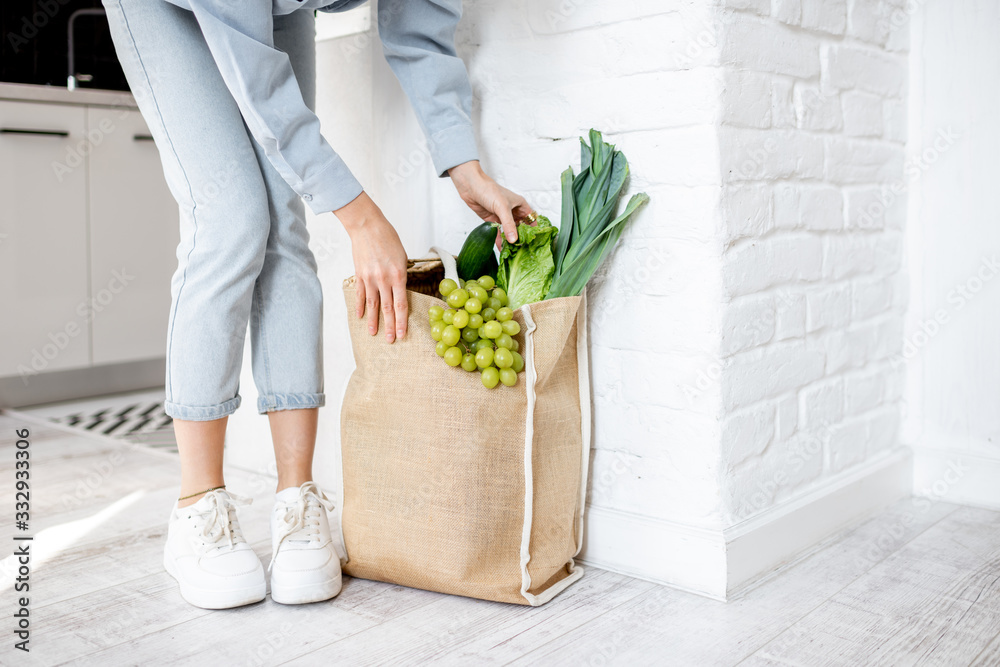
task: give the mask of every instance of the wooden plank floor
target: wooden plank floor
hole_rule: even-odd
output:
[[[540,609],[480,601],[345,577],[343,592],[331,602],[286,607],[270,602],[215,613],[185,604],[161,564],[165,524],[177,487],[178,464],[175,455],[108,439],[91,439],[52,425],[32,424],[32,534],[36,535],[31,585],[32,650],[28,655],[13,649],[11,614],[15,607],[9,560],[0,561],[0,617],[4,617],[0,661],[4,665],[695,665],[787,666],[842,665],[1000,665],[1000,512],[909,499],[822,544],[811,553],[726,604],[590,567],[582,580]],[[24,418],[0,415],[0,505],[0,544],[13,545],[14,428],[25,426]],[[272,498],[262,491],[241,512],[242,527],[266,566],[269,555],[267,516]],[[227,481],[237,492],[251,490],[250,474],[231,469]]]

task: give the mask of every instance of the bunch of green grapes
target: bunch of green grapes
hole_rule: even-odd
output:
[[[489,275],[475,280],[457,282],[446,278],[439,284],[439,291],[449,307],[431,306],[429,312],[432,338],[437,341],[436,352],[449,366],[462,368],[469,372],[480,372],[483,385],[488,388],[495,388],[499,382],[509,387],[517,384],[517,374],[524,370],[524,360],[518,351],[521,344],[514,337],[520,333],[520,326],[513,318],[513,311],[508,306],[508,297]]]

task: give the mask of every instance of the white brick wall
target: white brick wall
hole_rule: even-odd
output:
[[[751,502],[736,490],[727,489],[725,513],[731,520],[744,519],[895,444],[900,412],[901,372],[886,362],[901,346],[902,303],[894,297],[902,252],[898,237],[906,206],[884,206],[883,188],[903,179],[906,77],[906,55],[887,51],[888,31],[878,27],[888,5],[878,0],[773,0],[769,12],[736,10],[723,25],[722,44],[724,78],[752,81],[755,90],[770,85],[770,110],[756,122],[731,122],[732,113],[723,111],[720,129],[723,177],[740,185],[722,190],[723,233],[734,239],[723,252],[723,283],[728,301],[723,307],[723,417],[721,474],[750,488],[779,470],[798,440],[818,437],[823,449]],[[761,158],[734,178],[727,168],[755,154]],[[758,416],[780,415],[773,421]]]
[[[459,38],[481,109],[478,125],[487,168],[507,186],[523,191],[535,207],[558,223],[560,205],[558,176],[568,163],[579,169],[579,138],[593,126],[624,151],[632,166],[630,192],[646,191],[651,198],[589,290],[594,432],[590,499],[591,505],[694,524],[714,522],[719,513],[719,375],[720,319],[722,302],[719,125],[722,112],[733,125],[767,127],[771,108],[769,76],[737,72],[725,78],[719,68],[705,66],[718,60],[716,11],[706,3],[632,1],[617,3],[543,1],[526,3],[480,0],[466,3]],[[747,216],[760,215],[748,204]]]
[[[524,4],[479,0],[468,3],[459,36],[477,93],[481,136],[488,168],[511,188],[524,190],[536,207],[558,221],[558,174],[568,162],[578,167],[577,138],[593,126],[624,151],[632,164],[631,191],[645,190],[652,198],[590,290],[595,434],[592,505],[688,524],[719,528],[758,512],[890,445],[899,411],[898,373],[884,363],[900,346],[901,299],[895,290],[902,251],[899,237],[905,205],[885,206],[884,189],[904,176],[906,54],[885,46],[893,39],[885,18],[893,6],[882,0],[748,0],[603,3],[549,0]],[[821,438],[823,448],[751,502],[740,493],[777,474],[788,453],[810,438]]]

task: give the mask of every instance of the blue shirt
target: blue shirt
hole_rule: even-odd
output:
[[[273,16],[299,11],[341,12],[361,4],[366,0],[229,0],[165,0],[193,12],[216,63],[249,128],[278,172],[316,214],[339,209],[362,193],[361,184],[321,134],[319,120],[304,102],[286,54],[273,46]],[[471,88],[465,66],[454,50],[454,33],[462,11],[461,0],[379,0],[378,30],[386,59],[408,97],[429,143],[429,152],[438,175],[443,177],[449,168],[478,157],[471,120]]]

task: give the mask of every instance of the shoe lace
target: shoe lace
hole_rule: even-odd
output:
[[[194,510],[193,514],[199,516],[204,522],[199,533],[204,545],[208,547],[220,547],[223,539],[227,540],[230,548],[234,547],[238,543],[245,542],[242,532],[236,517],[236,505],[248,505],[252,503],[252,498],[220,490],[214,490],[206,494],[211,500],[209,507],[203,511]]]
[[[286,541],[300,541],[309,542],[320,539],[320,518],[324,508],[328,511],[332,511],[336,505],[313,482],[307,482],[300,487],[300,491],[296,499],[285,504],[284,512],[279,518],[279,538],[274,545],[271,560],[268,567],[270,573],[280,546]]]

